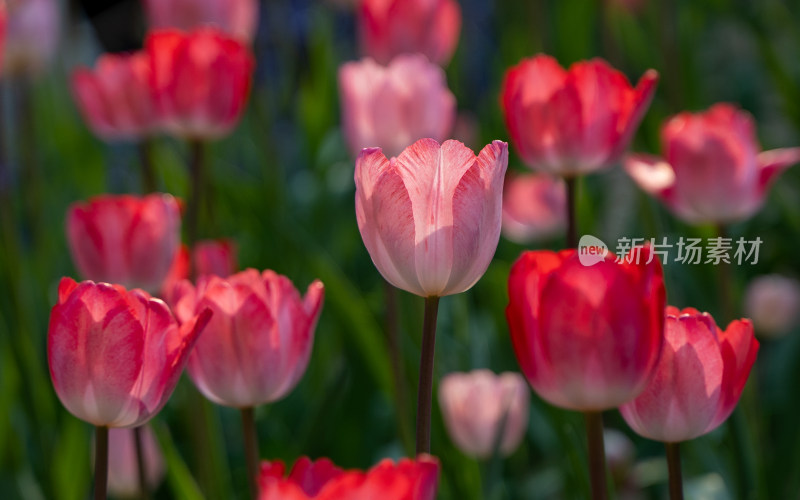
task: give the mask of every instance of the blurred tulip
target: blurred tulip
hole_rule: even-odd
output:
[[[521,62],[506,73],[501,92],[501,103],[512,142],[527,165],[534,169],[565,177],[588,173],[612,165],[628,146],[653,97],[658,77],[654,70],[647,70],[634,89],[625,76],[600,59],[578,62],[565,71],[554,58],[546,55],[538,55]]]
[[[211,312],[206,310],[189,318],[179,327],[166,304],[141,290],[126,291],[122,286],[85,281],[80,284],[69,278],[63,278],[59,284],[58,301],[51,311],[48,334],[48,357],[51,377],[57,395],[68,411],[77,417],[96,426],[113,427],[135,427],[143,424],[160,411],[172,393],[187,362],[189,353],[209,319]]]
[[[196,289],[189,281],[183,281],[176,291],[172,306],[179,320],[193,317],[197,312],[207,308],[214,312],[206,332],[200,340],[190,358],[188,370],[190,377],[203,395],[217,404],[240,408],[247,408],[278,400],[292,390],[305,372],[311,352],[316,324],[321,311],[324,294],[323,284],[318,280],[309,285],[305,298],[301,297],[288,278],[268,270],[260,273],[252,268],[223,279],[213,275],[199,276]]]
[[[7,32],[7,12],[6,5],[5,1],[0,1],[0,63],[4,62],[5,44]]]
[[[625,169],[642,189],[661,200],[674,214],[689,223],[726,223],[747,219],[759,210],[773,181],[788,167],[800,161],[800,148],[789,148],[760,152],[751,115],[729,104],[713,105],[708,111],[695,114],[684,112],[669,119],[661,129],[661,138],[665,159],[648,155],[632,154],[625,159]]]
[[[263,462],[261,468],[259,500],[430,500],[435,500],[438,482],[439,464],[435,458],[427,455],[420,455],[416,460],[402,459],[396,464],[387,458],[365,472],[354,470],[344,471],[325,458],[313,462],[305,456],[298,459],[288,477],[284,479],[285,467],[282,462]]]
[[[502,230],[505,237],[517,243],[524,244],[534,241],[545,240],[561,233],[566,225],[566,189],[563,181],[546,175],[529,173],[521,175],[511,175],[506,179],[503,198],[503,217]]]
[[[379,148],[364,149],[357,159],[355,172],[357,221],[362,238],[375,265],[386,280],[397,287],[423,297],[443,296],[463,292],[472,287],[486,270],[495,252],[500,234],[503,179],[507,166],[507,143],[495,141],[485,147],[477,157],[470,149],[457,141],[449,140],[441,144],[432,139],[421,139],[390,160],[385,157]]]
[[[745,313],[751,320],[757,334],[773,337],[779,337],[797,325],[800,318],[800,284],[797,280],[779,275],[778,274],[760,276],[752,280],[746,289],[744,303]]]
[[[67,217],[67,237],[72,258],[81,276],[87,279],[120,284],[128,288],[140,287],[149,291],[158,290],[167,275],[180,244],[180,209],[177,201],[171,195],[153,194],[143,197],[136,197],[128,195],[104,195],[90,199],[88,203],[79,202],[71,205]]]
[[[525,252],[512,266],[508,287],[510,299],[506,312],[515,353],[526,377],[539,396],[556,406],[581,411],[599,411],[616,407],[636,397],[645,387],[659,358],[663,338],[665,294],[661,265],[649,246],[635,248],[618,263],[611,254],[589,268],[583,265],[576,250]]]
[[[151,71],[149,58],[145,52],[126,55],[108,54],[99,57],[94,70],[83,68],[75,70],[72,75],[72,93],[84,119],[95,135],[107,141],[120,140],[138,140],[157,131],[158,117],[150,82]]]
[[[749,319],[732,321],[725,331],[719,329],[711,316],[691,308],[681,311],[671,306],[666,309],[666,324],[662,356],[646,389],[635,399],[619,407],[623,417],[635,432],[650,439],[671,443],[693,439],[714,430],[731,414],[741,395],[760,346],[753,334],[753,328]]]
[[[246,43],[253,42],[258,26],[259,9],[258,0],[144,0],[144,5],[150,29],[175,28],[188,31],[207,25],[211,25],[232,36]]]
[[[145,48],[150,58],[152,70],[151,80],[163,125],[170,133],[190,139],[217,139],[229,134],[238,122],[245,106],[250,89],[254,60],[252,53],[245,45],[212,28],[202,28],[188,33],[175,30],[164,30],[151,32],[145,41]]]
[[[134,429],[110,429],[109,434],[108,483],[108,491],[115,496],[125,498],[141,498],[138,464],[137,460]],[[147,484],[150,489],[155,489],[163,479],[165,472],[165,464],[160,448],[150,427],[145,425],[139,428],[142,442]]]
[[[527,428],[529,411],[529,390],[524,378],[520,374],[508,372],[498,375],[488,370],[476,370],[469,373],[452,373],[442,378],[439,387],[439,399],[441,411],[448,431],[455,444],[466,454],[481,459],[491,458],[502,424],[503,434],[498,452],[503,456],[507,456],[514,452],[521,442]]]
[[[235,243],[230,240],[223,239],[221,240],[208,240],[197,242],[192,250],[192,261],[195,276],[214,275],[225,279],[236,272],[238,268]],[[161,295],[167,303],[172,303],[171,294],[177,284],[186,279],[191,279],[191,275],[189,251],[187,245],[182,245],[176,254],[169,272],[163,283]]]
[[[368,58],[358,62],[345,63],[339,70],[339,83],[341,99],[343,128],[349,146],[353,155],[357,156],[363,148],[380,146],[388,157],[397,156],[407,147],[419,139],[427,137],[443,142],[450,134],[455,116],[455,98],[448,88],[443,70],[419,54],[405,54],[397,57],[386,67],[377,64]]]
[[[408,53],[422,53],[436,64],[445,65],[449,62],[457,45],[461,27],[461,10],[456,0],[361,0],[358,16],[358,27],[362,53],[376,60],[382,64],[386,64],[399,54]]]
[[[7,76],[36,76],[46,69],[56,50],[58,43],[60,28],[60,15],[58,3],[54,0],[6,0],[7,17],[6,22],[6,36],[3,60],[3,74]]]

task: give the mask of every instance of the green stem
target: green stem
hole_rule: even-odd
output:
[[[566,236],[567,248],[574,249],[578,247],[578,237],[576,215],[577,204],[576,193],[577,189],[575,177],[569,177],[565,179],[567,195],[567,231]]]
[[[135,448],[137,468],[140,490],[140,498],[143,500],[149,500],[149,488],[147,478],[143,440],[143,426],[140,426],[133,429],[133,433]]]
[[[720,310],[721,316],[717,321],[720,326],[727,325],[728,322],[734,319],[736,309],[733,290],[733,286],[732,265],[722,260],[719,264],[719,271],[717,275],[720,301]],[[716,228],[717,236],[721,238],[727,238],[727,229],[723,224],[719,224]]]
[[[241,408],[241,413],[246,463],[250,491],[252,499],[256,499],[258,495],[258,484],[257,480],[258,474],[258,463],[259,459],[258,442],[257,434],[255,424],[254,411],[253,407]]]
[[[607,497],[606,474],[605,454],[603,438],[603,426],[602,413],[598,411],[588,411],[584,413],[587,436],[590,477],[592,489],[592,498],[595,500],[605,500]]]
[[[438,311],[439,297],[425,297],[425,305],[420,366],[416,427],[416,454],[430,453],[431,419],[433,374],[436,326]]]
[[[670,500],[683,500],[683,493],[680,457],[679,443],[665,443],[669,475],[669,484]]]
[[[108,457],[108,427],[100,426],[96,426],[95,451],[95,469],[94,500],[105,500],[107,496]]]
[[[186,214],[186,230],[187,244],[191,250],[198,239],[198,232],[199,220],[202,210],[204,178],[204,143],[199,140],[194,140],[189,143],[190,149],[189,168],[190,184]],[[190,269],[190,276],[194,276],[194,269]]]
[[[141,176],[142,189],[145,194],[152,193],[157,191],[157,186],[156,177],[151,155],[151,139],[145,138],[138,143],[137,147],[139,156]]]

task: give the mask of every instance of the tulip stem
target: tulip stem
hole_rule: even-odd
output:
[[[102,426],[96,426],[95,447],[95,472],[94,495],[94,500],[105,500],[107,496],[108,457],[108,427]]]
[[[665,443],[669,475],[669,484],[670,500],[683,500],[682,476],[681,471],[680,456],[679,443]]]
[[[253,407],[241,408],[242,425],[243,429],[245,456],[249,486],[252,498],[255,499],[258,495],[258,482],[257,484],[259,455],[258,446],[258,442]]]
[[[200,140],[194,140],[190,142],[190,153],[189,166],[190,184],[186,216],[186,230],[187,244],[191,250],[198,238],[198,228],[202,202],[204,179],[204,143]],[[190,276],[194,276],[194,269],[190,269]]]
[[[143,500],[149,500],[149,489],[147,479],[143,442],[143,426],[140,426],[133,429],[138,476],[140,489],[140,498]]]
[[[425,297],[425,304],[419,380],[416,426],[416,453],[430,453],[432,393],[434,360],[436,325],[438,312],[439,296]]]
[[[151,155],[151,139],[145,138],[140,141],[137,147],[139,156],[142,187],[143,192],[146,194],[152,193],[157,191],[156,177]]]
[[[719,262],[718,282],[720,302],[721,319],[720,324],[726,324],[734,319],[735,311],[733,291],[732,286],[733,286],[732,271],[731,264],[724,261]],[[727,232],[726,228],[723,224],[719,224],[716,228],[718,238],[727,238]]]
[[[605,455],[603,433],[603,426],[602,413],[598,411],[588,411],[584,413],[587,436],[589,460],[590,477],[592,490],[592,498],[595,500],[605,500],[607,496]]]
[[[567,231],[566,236],[567,248],[573,249],[578,247],[578,243],[576,213],[577,203],[576,194],[577,188],[576,184],[577,180],[576,177],[567,177],[565,180],[566,184],[567,200]]]

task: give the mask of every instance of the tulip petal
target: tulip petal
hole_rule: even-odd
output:
[[[722,390],[719,408],[713,420],[705,431],[709,432],[717,427],[728,418],[733,411],[741,396],[753,365],[756,359],[759,348],[759,343],[754,336],[752,323],[747,319],[732,321],[725,331],[717,330],[719,338],[724,366],[724,371],[722,381]]]

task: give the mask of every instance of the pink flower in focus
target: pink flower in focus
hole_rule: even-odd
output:
[[[760,346],[754,336],[751,322],[747,319],[732,321],[725,331],[718,328],[711,316],[691,308],[681,311],[671,306],[666,309],[666,324],[662,356],[647,387],[637,398],[621,406],[620,411],[628,424],[640,435],[657,441],[676,442],[690,440],[712,431],[728,418],[739,400]]]
[[[757,277],[748,284],[745,294],[744,305],[745,313],[752,321],[757,334],[766,336],[777,337],[782,335],[797,325],[800,318],[800,284],[797,280],[776,274]]]
[[[153,94],[150,85],[150,62],[146,53],[141,52],[127,55],[107,54],[99,58],[94,69],[80,68],[72,73],[72,93],[84,119],[95,135],[105,140],[138,140],[157,131],[159,123]]]
[[[563,69],[555,59],[546,55],[538,55],[521,62],[507,71],[502,87],[501,103],[512,142],[527,165],[533,169],[564,177],[584,174],[609,166],[614,163],[628,146],[646,111],[654,94],[658,76],[654,70],[647,70],[634,89],[625,76],[601,59],[577,62],[567,70]]]
[[[268,270],[261,273],[253,269],[248,269],[224,279],[213,275],[199,276],[196,288],[188,281],[181,282],[174,293],[172,307],[179,320],[190,318],[199,311],[208,308],[214,313],[206,331],[190,357],[188,371],[192,380],[203,395],[217,404],[240,408],[252,407],[280,399],[293,389],[305,372],[313,346],[314,332],[322,307],[324,288],[319,280],[309,285],[306,296],[302,298],[289,279]]]
[[[51,378],[57,395],[68,411],[77,417],[96,426],[131,427],[142,425],[160,411],[174,390],[193,346],[209,319],[211,312],[206,310],[185,319],[180,328],[166,304],[140,290],[127,291],[122,286],[88,281],[77,283],[69,278],[62,278],[58,291],[58,301],[51,311],[48,334],[48,358]]]
[[[388,157],[397,156],[407,147],[419,139],[429,137],[441,142],[447,138],[451,131],[455,116],[455,98],[447,87],[444,71],[419,54],[405,54],[397,57],[386,67],[377,64],[371,59],[346,63],[339,69],[339,84],[341,99],[343,129],[352,154],[356,157],[364,147],[380,147]]]
[[[404,150],[399,156],[387,159],[378,148],[363,149],[357,160],[355,172],[357,221],[363,241],[375,265],[384,278],[394,286],[423,297],[442,296],[463,292],[471,288],[485,272],[495,252],[500,233],[503,179],[507,165],[507,144],[498,140],[488,145],[477,156],[460,142],[449,140],[441,144],[432,139],[421,139]]]
[[[67,215],[67,237],[72,258],[82,277],[100,282],[117,283],[129,288],[139,287],[149,291],[158,291],[170,268],[180,243],[180,209],[177,201],[171,195],[153,194],[141,198],[128,195],[106,195],[93,198],[86,202],[72,204]]]
[[[747,219],[756,213],[761,207],[771,184],[788,167],[800,161],[800,147],[760,151],[751,115],[730,104],[723,103],[712,106],[708,111],[694,114],[683,112],[669,119],[662,127],[661,136],[664,158],[640,154],[631,154],[625,158],[625,169],[643,190],[661,200],[676,215],[691,224],[711,222],[726,223]]]
[[[141,496],[138,467],[134,434],[134,429],[122,429],[114,428],[109,430],[108,485],[108,491],[116,497],[137,498]],[[147,484],[151,490],[155,489],[163,479],[166,471],[163,456],[153,432],[149,426],[140,426]]]
[[[441,411],[449,434],[457,446],[466,454],[477,458],[486,459],[492,456],[501,425],[503,425],[503,435],[498,453],[506,457],[515,451],[524,436],[528,423],[530,391],[524,378],[520,374],[508,372],[498,375],[488,370],[476,370],[469,373],[451,373],[442,378],[439,387],[439,399]]]
[[[7,9],[6,32],[3,60],[3,74],[14,76],[36,76],[46,69],[54,54],[58,45],[61,21],[58,3],[54,0],[6,0]]]
[[[566,191],[564,181],[542,174],[529,173],[520,175],[510,175],[505,182],[503,198],[503,218],[502,229],[504,236],[510,240],[523,244],[550,238],[562,232],[566,224]]]
[[[246,43],[252,42],[257,31],[259,11],[258,0],[144,0],[148,22],[151,29],[173,28],[188,31],[207,25],[211,25],[232,36]]]
[[[422,53],[431,61],[440,65],[447,65],[457,45],[461,27],[461,10],[456,0],[361,0],[358,16],[358,26],[362,53],[383,64],[389,63],[395,56],[405,53]]]

